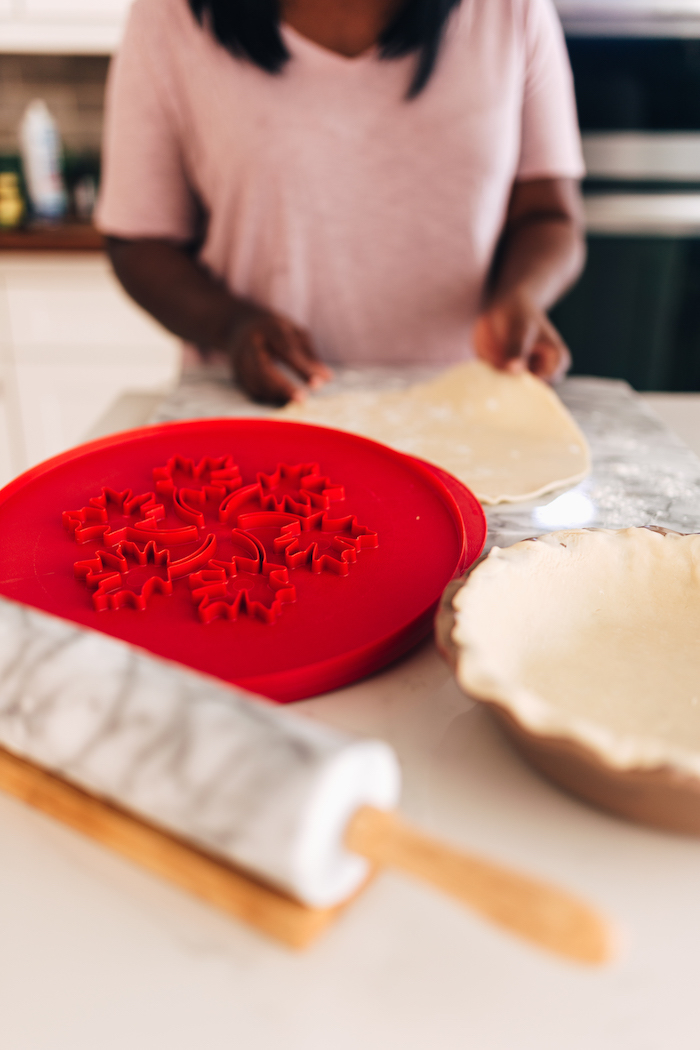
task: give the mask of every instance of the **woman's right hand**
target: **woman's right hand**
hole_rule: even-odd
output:
[[[282,405],[291,400],[300,401],[305,397],[304,386],[314,389],[320,386],[331,377],[331,372],[317,357],[308,333],[285,317],[252,303],[244,303],[234,321],[224,348],[230,357],[236,382],[254,401]],[[304,385],[297,385],[279,368],[282,363],[299,376]]]
[[[315,388],[331,377],[329,369],[318,360],[308,334],[287,318],[267,309],[248,299],[234,297],[225,285],[194,259],[193,249],[156,239],[130,240],[107,238],[107,247],[116,275],[128,293],[171,332],[205,351],[215,349],[227,353],[232,363],[235,380],[250,397],[261,402],[280,404],[303,399],[305,387]],[[280,363],[286,365],[303,382],[297,386],[279,367]]]
[[[561,380],[571,365],[571,355],[563,340],[544,312],[525,294],[520,293],[516,290],[490,304],[477,320],[474,331],[474,347],[478,358],[487,362],[497,369],[514,373],[528,370],[538,377],[551,383],[555,383]]]

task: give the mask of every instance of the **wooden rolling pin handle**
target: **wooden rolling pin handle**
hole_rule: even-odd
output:
[[[612,938],[606,922],[591,908],[558,889],[476,857],[463,854],[440,842],[434,840],[405,824],[393,813],[364,806],[352,817],[345,840],[349,850],[360,854],[378,865],[396,868],[416,876],[462,901],[497,924],[547,949],[582,963],[600,964],[611,958]]]

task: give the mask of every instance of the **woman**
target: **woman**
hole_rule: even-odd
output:
[[[578,275],[584,258],[578,181],[583,171],[568,60],[550,0],[136,0],[109,82],[103,184],[98,216],[117,275],[128,292],[170,330],[202,350],[217,349],[229,354],[238,383],[254,399],[282,404],[328,378],[328,363],[450,363],[476,354],[500,368],[529,369],[545,378],[556,378],[568,367],[568,353],[545,312]]]

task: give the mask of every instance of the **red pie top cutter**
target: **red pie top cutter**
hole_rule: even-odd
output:
[[[0,594],[106,633],[281,702],[293,701],[347,684],[395,660],[430,632],[435,607],[446,584],[479,556],[487,530],[482,508],[468,489],[444,471],[360,437],[320,426],[255,419],[213,419],[158,425],[98,440],[46,461],[13,481],[0,492]]]

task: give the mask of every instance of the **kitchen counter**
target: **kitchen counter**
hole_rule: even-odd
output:
[[[345,689],[297,705],[311,716],[357,732],[382,736],[397,749],[405,777],[402,810],[415,823],[444,838],[569,887],[595,903],[618,923],[621,946],[619,959],[605,970],[586,971],[522,945],[426,887],[383,873],[330,931],[304,955],[294,955],[10,799],[0,796],[0,926],[3,936],[0,991],[4,1045],[13,1050],[138,1050],[242,1047],[246,1050],[350,1050],[362,1045],[370,1050],[638,1050],[695,1049],[700,1022],[695,978],[700,966],[700,842],[635,827],[580,804],[544,782],[515,755],[484,712],[461,695],[430,641],[384,673]],[[589,437],[594,455],[593,474],[573,490],[527,505],[490,509],[490,543],[504,543],[566,525],[663,525],[685,531],[700,530],[700,460],[622,383],[572,378],[560,390]],[[160,419],[240,411],[219,376],[190,376],[155,412]],[[363,382],[357,373],[340,378],[347,384]],[[375,374],[379,382],[397,383],[396,376]]]

